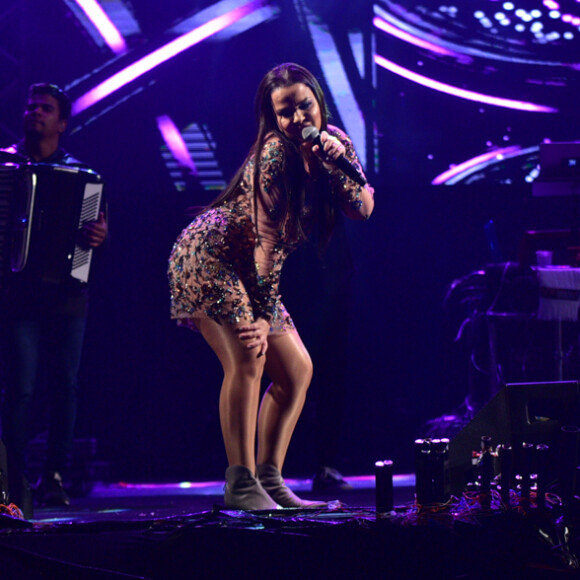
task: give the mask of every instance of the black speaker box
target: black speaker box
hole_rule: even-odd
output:
[[[474,452],[481,451],[481,440],[482,436],[491,437],[491,443],[494,448],[501,444],[510,444],[514,451],[514,466],[516,470],[521,467],[520,451],[523,443],[544,444],[550,446],[547,465],[547,477],[558,478],[562,462],[570,463],[572,471],[577,463],[578,445],[580,438],[580,391],[578,381],[561,381],[559,382],[519,383],[506,384],[450,442],[447,479],[449,486],[449,494],[459,495],[464,491],[467,483],[476,479],[477,473]]]

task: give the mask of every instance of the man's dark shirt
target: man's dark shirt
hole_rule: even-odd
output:
[[[26,151],[24,139],[9,147],[0,149],[0,163],[12,162],[29,162],[34,163],[35,161]],[[62,148],[58,148],[52,155],[40,161],[42,163],[50,164],[67,165],[77,167],[84,169],[90,169],[88,165],[76,159],[69,154]]]

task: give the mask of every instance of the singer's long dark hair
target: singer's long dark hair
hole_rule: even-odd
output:
[[[300,83],[310,88],[315,96],[321,111],[321,130],[327,130],[329,113],[323,91],[317,79],[309,70],[295,63],[283,63],[268,71],[260,83],[255,98],[255,109],[258,125],[258,130],[256,138],[245,161],[224,190],[208,207],[215,207],[236,196],[236,190],[243,176],[245,165],[251,157],[255,155],[254,172],[254,184],[260,184],[260,165],[258,158],[267,139],[274,134],[279,138],[285,148],[285,169],[283,173],[281,186],[285,195],[285,207],[281,208],[280,221],[284,226],[288,240],[292,242],[306,239],[310,218],[304,215],[307,185],[307,177],[302,156],[296,144],[289,139],[280,131],[272,104],[272,92],[277,89],[284,88]],[[320,180],[316,187],[316,194],[311,200],[315,205],[315,214],[319,229],[319,240],[324,245],[329,239],[336,220],[337,209],[333,203],[329,185],[325,180]],[[260,188],[254,186],[254,210],[257,214],[258,198],[261,194]]]

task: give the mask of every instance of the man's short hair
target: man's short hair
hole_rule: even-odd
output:
[[[60,119],[67,121],[69,119],[71,112],[71,101],[68,95],[58,86],[54,84],[44,83],[37,83],[39,84],[34,84],[29,87],[28,96],[29,98],[39,94],[47,94],[56,99],[59,104]]]

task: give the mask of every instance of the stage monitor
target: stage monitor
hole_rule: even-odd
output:
[[[561,381],[559,382],[515,383],[506,384],[507,396],[509,411],[512,445],[520,446],[524,442],[540,444],[558,445],[561,427],[570,425],[580,427],[580,397],[578,381]]]
[[[561,475],[560,465],[564,456],[576,466],[577,450],[570,447],[570,437],[564,434],[563,428],[570,428],[572,435],[580,428],[580,390],[578,381],[561,381],[557,382],[508,383],[479,412],[451,441],[449,446],[448,479],[450,493],[460,496],[468,482],[477,480],[477,471],[473,454],[481,449],[481,436],[491,437],[493,447],[502,444],[510,444],[514,450],[514,467],[518,471],[521,467],[521,455],[522,443],[543,444],[550,446],[547,461],[547,476],[551,479],[557,478]],[[563,448],[568,451],[563,454]]]

